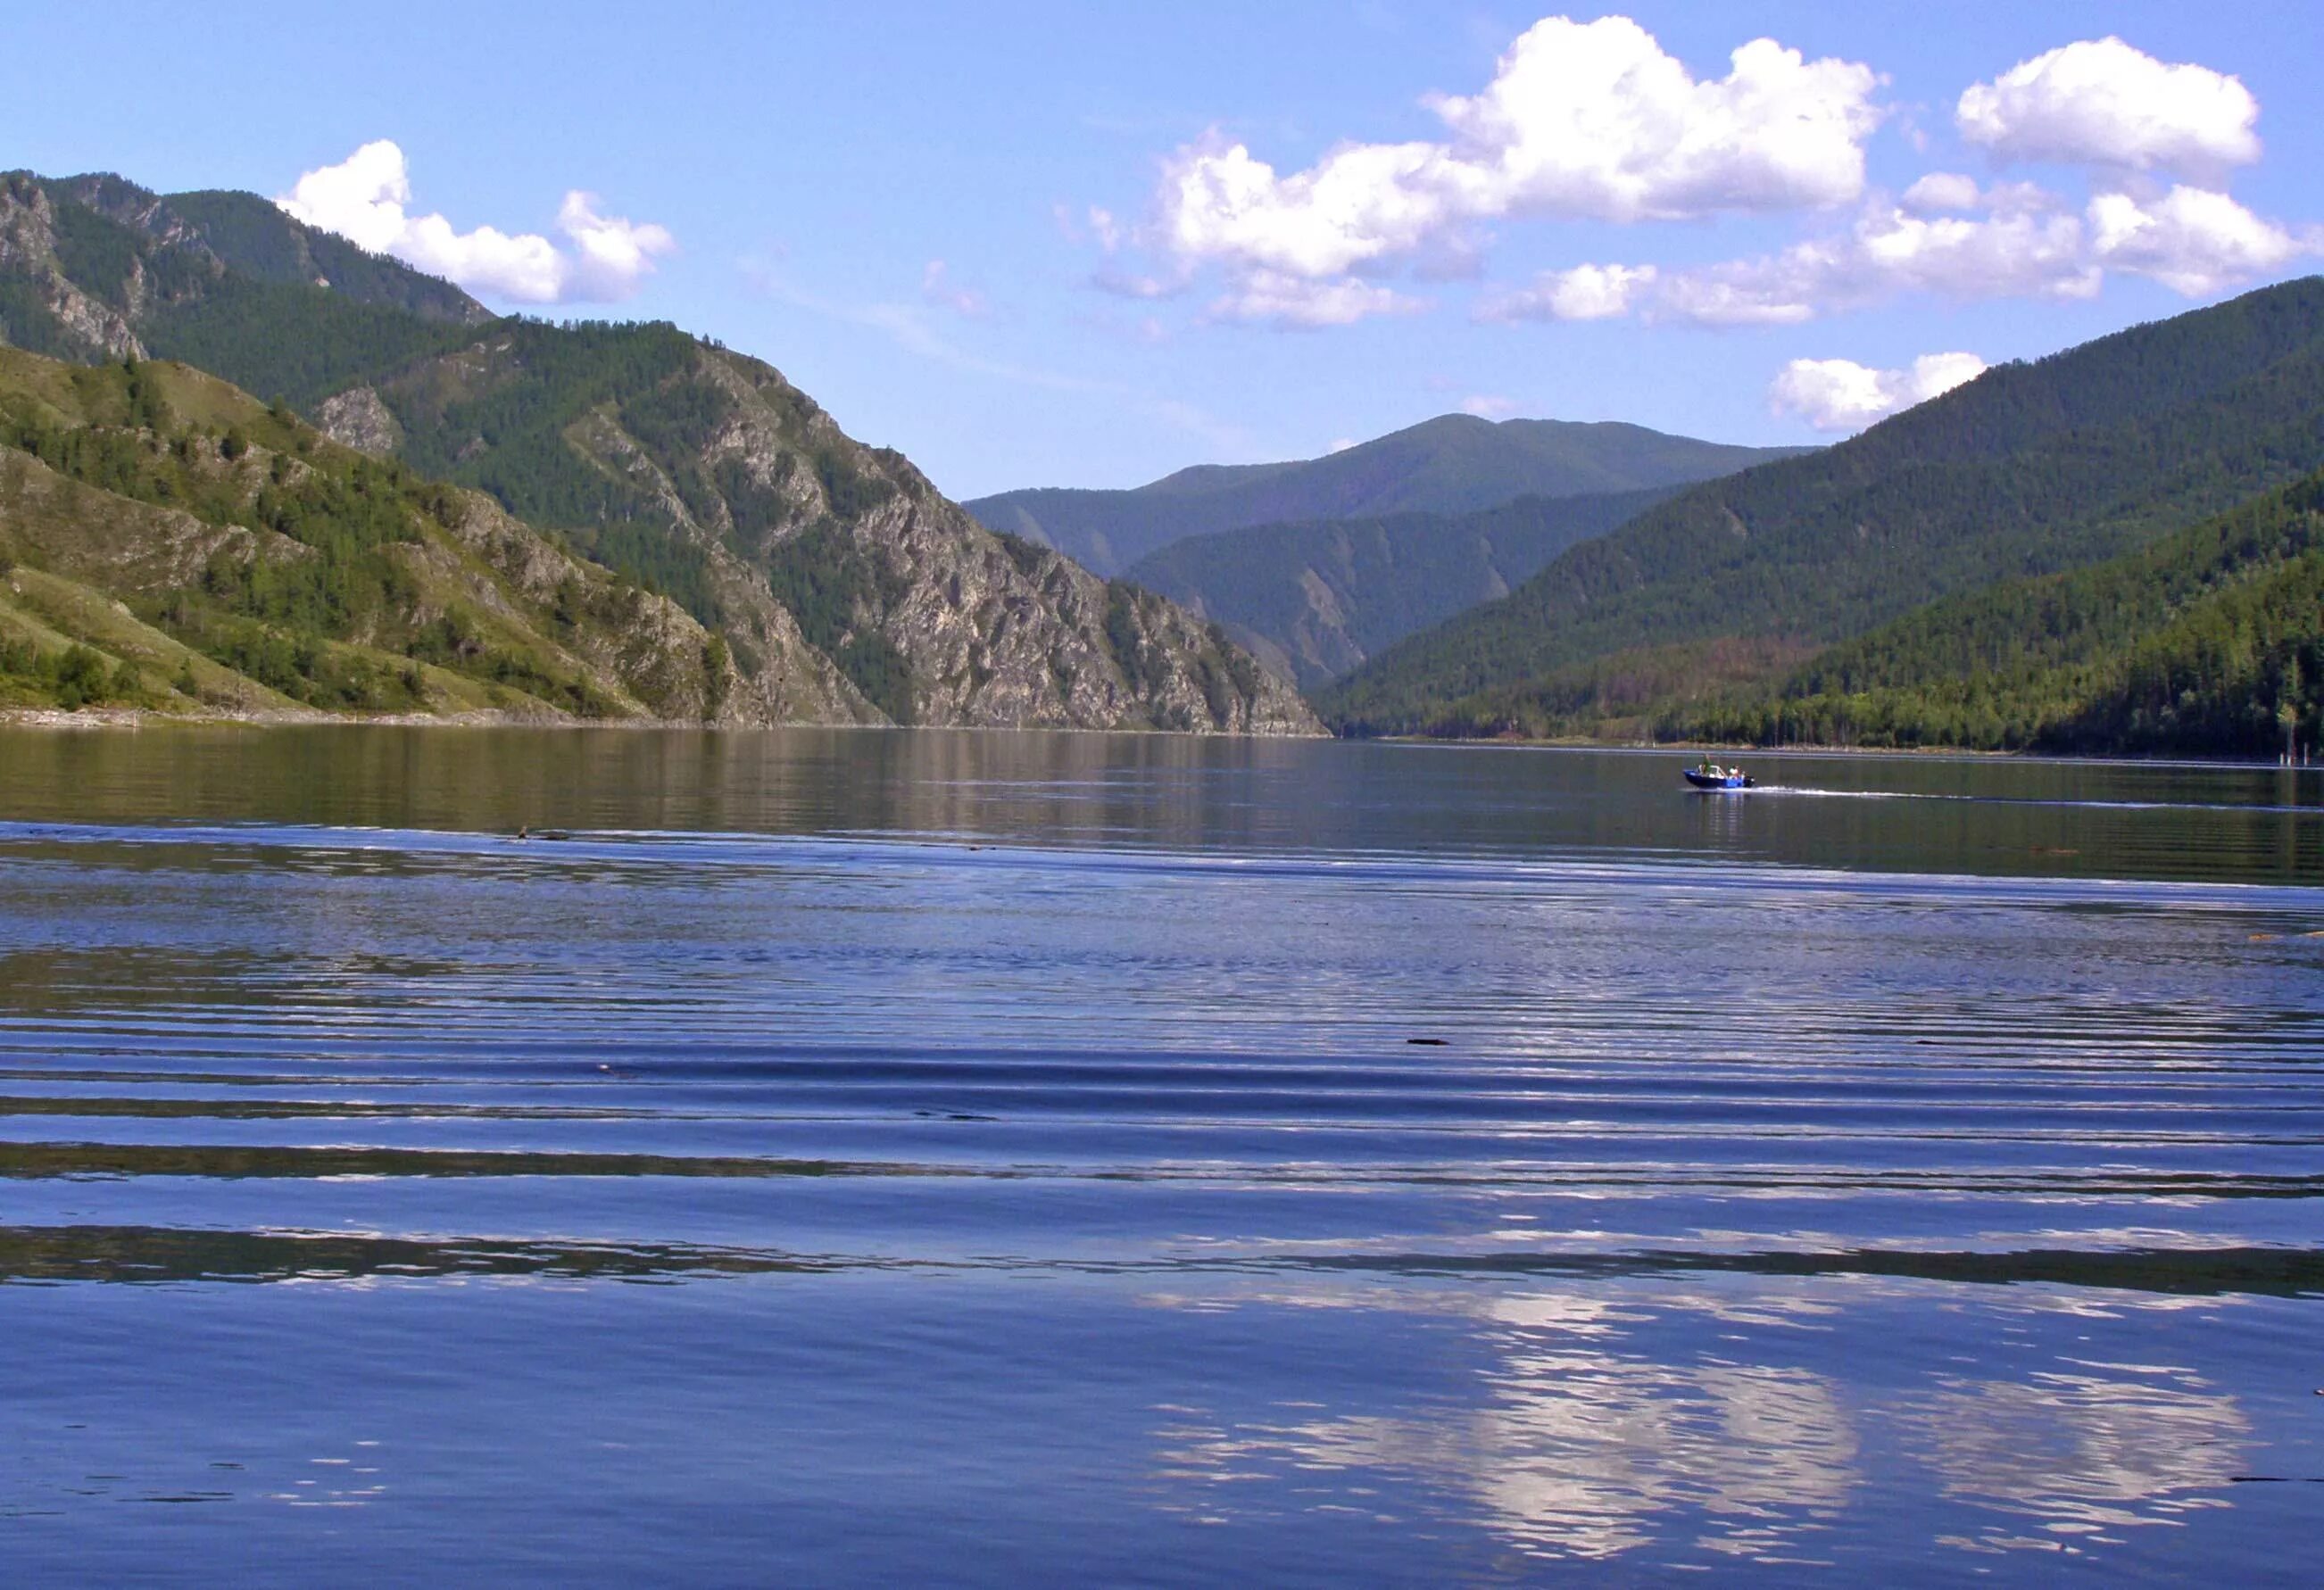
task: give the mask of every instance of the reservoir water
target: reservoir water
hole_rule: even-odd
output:
[[[324,728],[0,733],[0,1576],[9,1583],[1410,1584],[1734,1582],[2313,1583],[2324,1520],[2324,785],[2317,773],[1912,758],[1758,758],[1750,795],[1690,795],[1671,755],[1099,736],[788,731],[754,735]]]

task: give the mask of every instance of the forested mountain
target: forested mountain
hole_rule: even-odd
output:
[[[726,646],[672,602],[567,551],[477,492],[455,488],[334,444],[295,418],[188,366],[151,362],[87,366],[0,349],[0,704],[115,703],[182,711],[293,707],[423,713],[488,709],[534,718],[684,718],[748,725],[803,718],[872,721],[878,714],[793,628],[770,645],[768,665],[746,679]]]
[[[1609,531],[1682,488],[1661,487],[1643,491],[1559,498],[1527,497],[1467,515],[1417,514],[1254,527],[1181,539],[1139,561],[1124,577],[1222,624],[1231,636],[1307,689],[1316,688],[1394,641],[1474,605],[1499,598],[1569,546]]]
[[[491,316],[455,289],[304,226],[250,194],[156,196],[112,177],[47,180],[19,174],[0,179],[0,336],[16,345],[88,361],[173,355],[312,416],[337,440],[425,475],[483,490],[511,515],[563,535],[579,552],[674,599],[718,638],[746,680],[780,675],[795,639],[835,669],[851,703],[803,715],[905,722],[1314,732],[1315,721],[1295,694],[1210,627],[1155,596],[1099,580],[1051,551],[991,534],[935,490],[899,454],[861,446],[771,368],[662,325],[553,325]]]
[[[1028,489],[972,501],[965,507],[987,526],[1056,547],[1100,574],[1117,574],[1181,538],[1254,526],[1345,519],[1379,519],[1410,513],[1467,514],[1529,495],[1560,497],[1626,492],[1706,480],[1804,449],[1740,447],[1670,436],[1633,425],[1518,419],[1499,423],[1454,413],[1314,460],[1247,466],[1195,466],[1130,491]]]
[[[1666,713],[1655,728],[1664,737],[1871,745],[2255,757],[2324,743],[2324,470],[2294,484],[2131,554],[2070,573],[2012,581],[1938,602],[1826,652],[1794,672],[1778,690],[1690,704]]]
[[[2324,280],[2310,278],[2098,340],[2034,363],[2007,364],[1823,453],[1767,464],[1685,492],[1607,537],[1576,545],[1505,599],[1409,639],[1369,662],[1321,697],[1328,715],[1358,731],[1491,732],[1511,727],[1591,731],[1611,720],[1630,728],[1653,719],[1678,685],[1716,674],[1773,683],[1805,652],[1862,633],[1934,599],[2014,577],[2071,569],[2116,556],[2305,473],[2324,460]]]

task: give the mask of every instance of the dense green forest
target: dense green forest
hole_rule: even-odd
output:
[[[1775,657],[1858,636],[1931,601],[2008,578],[2071,569],[2117,555],[2305,473],[2324,457],[2324,282],[2312,278],[2116,335],[2032,364],[2006,366],[1821,454],[1761,466],[1685,492],[1605,538],[1572,547],[1509,596],[1392,647],[1321,696],[1327,717],[1358,733],[1504,728],[1561,715],[1583,674],[1609,660],[1727,638],[1767,645]]]
[[[1752,741],[2258,757],[2317,747],[2324,736],[2324,472],[2135,554],[2067,574],[2010,582],[1932,606],[1812,659],[1774,692],[1744,694],[1664,712],[1653,727],[1659,738]]]

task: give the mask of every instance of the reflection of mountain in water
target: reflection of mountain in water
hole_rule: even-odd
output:
[[[392,1277],[415,1279],[477,1276],[583,1280],[647,1281],[726,1275],[825,1272],[843,1265],[810,1256],[680,1244],[630,1244],[479,1238],[434,1239],[324,1232],[254,1232],[127,1226],[0,1227],[0,1283],[84,1281],[142,1283],[202,1282],[254,1282]]]

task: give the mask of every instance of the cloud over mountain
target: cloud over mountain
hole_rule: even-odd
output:
[[[1984,360],[1971,353],[1953,352],[1923,355],[1904,369],[1877,369],[1844,359],[1794,359],[1779,372],[1769,389],[1770,404],[1775,412],[1798,416],[1818,430],[1857,430],[1886,416],[1917,404],[1976,378],[1987,369]]]
[[[452,280],[473,292],[528,303],[607,302],[628,298],[654,269],[654,258],[675,250],[675,240],[663,226],[601,215],[598,196],[577,188],[566,193],[557,225],[567,243],[564,248],[538,234],[510,234],[487,225],[459,233],[442,214],[410,215],[412,192],[405,154],[392,140],[377,140],[359,147],[346,161],[304,173],[277,204],[295,218]]]

